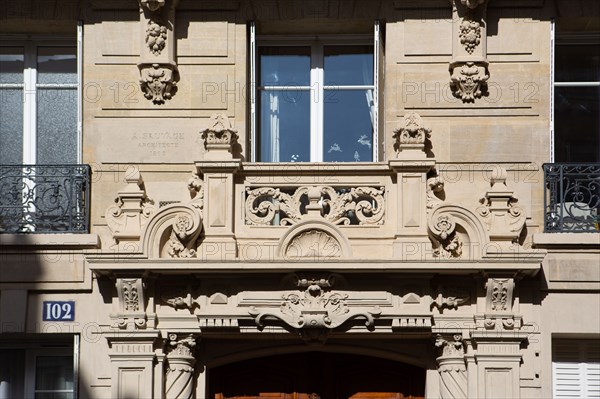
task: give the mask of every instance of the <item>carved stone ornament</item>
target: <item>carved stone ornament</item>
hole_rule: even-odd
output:
[[[191,335],[180,337],[176,334],[169,334],[169,345],[171,349],[167,355],[167,369],[165,387],[165,395],[166,399],[190,399],[194,397],[194,367],[196,360],[193,353],[196,342],[195,338]]]
[[[113,237],[117,242],[121,240],[139,240],[142,230],[147,223],[149,219],[155,211],[154,202],[147,197],[142,177],[137,169],[133,172],[126,175],[125,180],[127,184],[123,189],[119,191],[115,199],[116,205],[108,208],[105,214],[105,219]]]
[[[310,230],[301,233],[291,240],[284,253],[286,258],[316,258],[321,259],[342,257],[342,249],[339,242],[333,237],[327,233],[321,230]]]
[[[144,286],[141,278],[116,278],[117,295],[119,304],[119,312],[110,316],[117,319],[118,328],[146,328],[146,319],[144,295]]]
[[[181,286],[166,286],[161,288],[161,294],[160,298],[162,303],[167,305],[176,309],[190,309],[190,310],[201,307],[197,300],[192,297],[191,288],[190,286],[183,287]]]
[[[444,288],[431,303],[431,308],[436,307],[441,310],[444,308],[455,309],[459,306],[469,302],[470,298],[469,291],[465,289],[451,288]]]
[[[481,38],[481,26],[480,22],[470,18],[463,18],[459,29],[460,31],[459,36],[461,44],[465,47],[466,51],[470,54],[472,54],[475,48],[480,44]]]
[[[208,150],[210,145],[213,144],[232,145],[237,142],[238,138],[237,130],[233,128],[232,124],[228,117],[222,114],[215,114],[210,119],[208,127],[200,132],[204,141],[206,150]]]
[[[144,94],[144,97],[150,100],[155,104],[162,104],[173,96],[176,90],[177,81],[179,80],[179,75],[175,66],[175,65],[154,63],[152,64],[140,64],[139,67],[141,76],[140,81],[141,89]]]
[[[516,204],[518,200],[514,195],[513,191],[509,190],[506,184],[507,174],[505,168],[497,167],[492,173],[490,181],[491,187],[481,200],[482,206],[478,207],[477,211],[487,226],[490,235],[490,239],[494,241],[505,241],[517,243],[520,236],[525,225],[526,217],[524,210]]]
[[[431,176],[427,178],[426,199],[426,205],[427,213],[430,214],[436,208],[444,202],[439,196],[444,195],[444,182],[441,176],[435,169],[434,172]]]
[[[511,278],[489,278],[486,284],[487,295],[486,296],[486,313],[508,313],[512,312],[512,308],[514,285],[514,280]]]
[[[335,188],[328,186],[298,187],[293,193],[287,193],[278,188],[262,187],[253,189],[247,187],[245,207],[246,225],[271,225],[275,223],[282,225],[292,225],[307,219],[323,219],[334,224],[380,225],[384,223],[385,205],[384,195],[385,189],[372,187]]]
[[[146,29],[146,36],[145,41],[150,51],[155,55],[159,55],[166,46],[167,34],[167,27],[161,24],[159,20],[149,20]]]
[[[435,238],[433,247],[433,253],[434,257],[449,259],[452,258],[460,258],[462,255],[462,251],[463,243],[456,231],[456,223],[453,217],[447,214],[442,214],[437,216],[429,222],[429,228]]]
[[[436,347],[442,351],[441,356],[437,358],[439,366],[438,371],[440,375],[440,397],[443,399],[467,399],[467,382],[466,366],[464,360],[464,352],[461,334],[455,334],[451,337],[445,337],[438,334],[435,343]]]
[[[198,174],[193,174],[191,178],[188,181],[188,189],[192,198],[191,205],[196,208],[201,212],[203,211],[204,207],[204,185],[203,181]]]
[[[196,256],[195,242],[199,232],[193,220],[186,214],[181,214],[176,216],[173,222],[171,233],[168,244],[168,254],[174,258],[191,258]]]
[[[297,284],[299,291],[286,292],[282,296],[282,301],[279,309],[258,309],[254,307],[249,310],[249,314],[253,317],[258,327],[264,327],[266,322],[270,320],[278,320],[295,329],[302,330],[318,329],[323,330],[331,330],[343,324],[348,320],[358,318],[365,319],[365,325],[370,328],[374,326],[375,319],[381,314],[381,309],[376,306],[370,309],[353,309],[347,304],[349,294],[331,290],[333,278],[322,279],[298,279]]]
[[[487,81],[489,78],[488,63],[484,61],[472,62],[474,61],[467,61],[465,62],[454,62],[450,64],[451,81],[450,86],[454,96],[461,99],[464,103],[472,102],[476,99],[487,93]]]
[[[165,0],[140,0],[140,2],[141,6],[152,12],[155,12],[165,5]]]
[[[419,150],[424,151],[425,145],[425,141],[431,137],[431,129],[425,127],[421,117],[416,112],[409,112],[404,116],[403,125],[402,127],[394,131],[392,138],[395,140],[395,147],[398,153],[407,150]]]

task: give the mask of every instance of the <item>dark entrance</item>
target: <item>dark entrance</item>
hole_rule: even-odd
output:
[[[244,361],[211,369],[209,375],[210,399],[216,399],[383,399],[412,399],[425,398],[425,369],[384,359],[365,356],[316,352],[273,356]]]

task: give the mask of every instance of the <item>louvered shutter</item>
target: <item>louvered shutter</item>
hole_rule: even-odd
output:
[[[553,344],[553,395],[554,399],[571,398],[600,399],[600,340],[564,340],[555,340]]]

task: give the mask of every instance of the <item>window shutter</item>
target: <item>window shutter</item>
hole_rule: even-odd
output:
[[[584,340],[556,340],[553,346],[553,397],[557,399],[566,398],[585,398],[587,399],[600,398],[600,341]]]

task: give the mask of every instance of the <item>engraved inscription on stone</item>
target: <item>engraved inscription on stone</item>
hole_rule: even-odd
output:
[[[145,132],[137,133],[138,132],[132,134],[132,140],[141,155],[142,154],[152,157],[164,157],[168,156],[170,151],[178,148],[182,145],[184,138],[184,134],[179,132]]]

